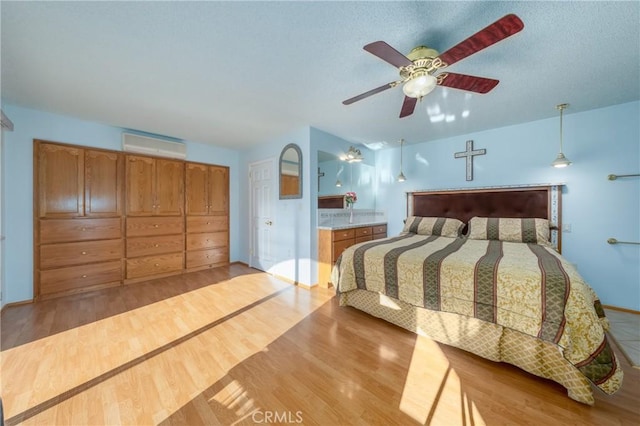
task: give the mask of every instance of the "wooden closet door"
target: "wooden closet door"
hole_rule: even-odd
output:
[[[156,159],[156,205],[155,214],[159,215],[178,216],[183,214],[184,204],[184,162],[180,161]]]
[[[123,158],[121,154],[115,152],[87,150],[85,154],[85,216],[92,217],[107,217],[120,216],[122,213],[122,196]]]
[[[133,216],[150,216],[154,214],[155,204],[155,187],[156,163],[154,159],[146,157],[126,155],[126,196],[127,214]]]
[[[186,215],[207,215],[209,203],[209,188],[208,179],[209,167],[203,164],[187,163],[185,172],[186,192]]]
[[[77,148],[38,142],[38,171],[39,217],[56,218],[66,218],[84,216],[84,150]]]
[[[209,212],[211,214],[227,214],[229,207],[229,181],[228,168],[226,167],[211,166],[209,169],[210,170],[209,175],[210,200],[209,205],[210,205]]]

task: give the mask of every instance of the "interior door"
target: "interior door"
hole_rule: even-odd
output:
[[[277,197],[274,191],[275,179],[273,178],[275,168],[273,159],[260,162],[250,165],[250,189],[251,193],[250,206],[250,210],[251,214],[250,219],[251,238],[250,257],[250,266],[264,271],[268,271],[272,267],[274,262],[272,246],[273,214],[275,201]]]

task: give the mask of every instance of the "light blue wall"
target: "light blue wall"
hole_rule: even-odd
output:
[[[609,181],[607,175],[640,173],[640,102],[634,102],[611,107],[573,114],[566,109],[563,122],[564,153],[574,164],[562,170],[549,167],[559,150],[559,117],[424,143],[411,142],[404,147],[404,172],[408,180],[402,183],[395,182],[399,160],[399,148],[381,150],[376,153],[376,163],[379,179],[378,184],[377,207],[387,210],[389,235],[400,233],[406,213],[406,191],[430,189],[474,187],[542,183],[565,183],[562,199],[563,223],[571,225],[571,233],[564,232],[562,238],[562,254],[578,267],[581,274],[596,291],[604,304],[636,310],[640,310],[640,247],[631,245],[610,245],[606,241],[610,236],[625,241],[640,241],[640,178],[632,178]],[[474,149],[487,149],[486,155],[474,157],[474,181],[465,181],[465,159],[454,159],[454,152],[465,151],[465,140],[474,139]]]
[[[249,172],[251,164],[272,160],[273,167],[272,174],[273,179],[271,203],[273,207],[271,236],[271,251],[273,259],[273,267],[268,268],[269,272],[308,286],[312,285],[317,281],[315,259],[310,250],[309,234],[315,233],[315,223],[310,220],[312,213],[312,203],[311,184],[317,181],[311,178],[310,170],[309,127],[302,127],[277,138],[265,142],[241,154],[241,163],[240,184],[243,189],[240,195],[240,217],[241,229],[239,241],[242,262],[250,263],[250,246],[252,225],[250,215],[250,189]],[[298,145],[302,151],[303,163],[302,185],[304,198],[279,200],[278,162],[282,149],[291,142]]]
[[[32,299],[33,293],[33,139],[39,139],[121,151],[121,128],[76,119],[59,115],[3,104],[2,109],[14,124],[14,131],[4,133],[4,153],[2,164],[4,195],[3,211],[2,215],[6,232],[6,238],[3,252],[4,258],[3,283],[6,289],[2,300],[4,304]],[[234,151],[194,142],[187,141],[187,160],[229,166],[230,170],[230,190],[232,195],[230,201],[230,255],[232,262],[240,258],[240,248],[238,244],[239,225],[236,219],[239,206],[238,197],[233,195],[239,193],[238,164],[239,154]]]
[[[406,204],[405,191],[424,189],[454,188],[537,183],[567,183],[563,195],[563,221],[572,225],[572,233],[563,233],[563,253],[579,270],[600,296],[604,304],[640,310],[640,247],[627,245],[611,246],[605,242],[610,236],[627,241],[640,241],[640,181],[636,178],[607,181],[607,174],[639,173],[640,169],[640,102],[626,104],[575,114],[564,111],[564,153],[575,163],[567,169],[555,169],[548,166],[558,153],[559,131],[558,118],[533,122],[424,143],[409,142],[404,148],[404,171],[408,181],[395,183],[399,165],[399,148],[394,148],[373,152],[361,146],[365,159],[375,158],[376,177],[372,191],[376,193],[377,208],[387,211],[390,236],[400,232]],[[307,285],[317,283],[317,234],[316,230],[317,168],[317,150],[338,154],[346,151],[351,143],[315,128],[303,127],[245,152],[238,152],[187,141],[189,160],[230,166],[231,202],[231,260],[249,263],[249,247],[250,235],[248,170],[251,163],[271,158],[275,166],[274,176],[277,180],[277,161],[283,146],[295,142],[303,151],[303,198],[298,200],[278,200],[277,181],[274,190],[276,238],[275,250],[277,267],[273,272]],[[15,125],[15,131],[4,133],[3,182],[4,189],[3,218],[6,232],[3,304],[32,298],[32,257],[33,245],[32,222],[32,140],[36,138],[116,150],[120,150],[122,129],[4,104],[3,109]],[[464,160],[454,158],[452,153],[465,150],[466,139],[474,139],[476,148],[486,148],[488,154],[474,158],[474,180],[466,183]]]

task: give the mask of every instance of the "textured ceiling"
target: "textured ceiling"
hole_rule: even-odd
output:
[[[400,138],[415,143],[557,116],[556,104],[569,103],[567,114],[640,99],[640,2],[156,2],[0,2],[1,23],[1,86],[3,102],[133,129],[237,149],[250,147],[302,126],[313,126],[356,143],[396,143]],[[363,50],[363,45],[381,39],[405,54],[418,45],[427,45],[442,52],[509,13],[516,13],[526,27],[519,33],[451,66],[449,71],[498,79],[500,83],[490,94],[480,95],[439,87],[419,103],[412,117],[398,119],[403,96],[400,86],[345,107],[341,101],[397,79],[397,69]]]

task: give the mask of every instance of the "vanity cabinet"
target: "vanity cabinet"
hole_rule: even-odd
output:
[[[319,267],[318,271],[319,279],[319,285],[323,287],[328,287],[331,285],[330,278],[332,269],[338,258],[345,249],[355,244],[381,238],[387,237],[387,224],[376,224],[374,225],[360,225],[352,227],[336,229],[319,229],[318,240],[318,247]]]

